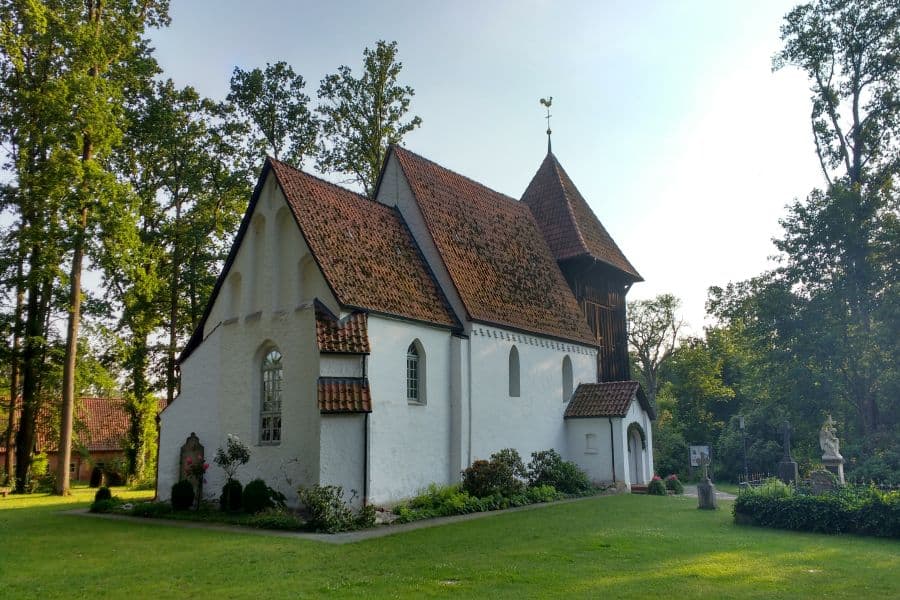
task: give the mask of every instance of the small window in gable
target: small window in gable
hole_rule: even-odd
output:
[[[407,399],[409,403],[420,404],[425,404],[425,353],[419,341],[417,340],[410,344],[407,351],[406,372],[406,377]]]
[[[509,358],[509,366],[508,370],[509,378],[509,397],[520,397],[520,363],[518,349],[514,346],[510,349]]]
[[[562,401],[567,402],[570,400],[573,392],[573,369],[570,357],[568,355],[564,357],[562,364]]]
[[[279,444],[281,440],[281,435],[283,376],[282,356],[279,351],[273,349],[266,354],[262,366],[262,384],[260,408],[260,444]]]

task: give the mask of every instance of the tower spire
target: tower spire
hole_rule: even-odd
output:
[[[540,104],[546,107],[546,111],[547,128],[546,132],[547,136],[547,151],[549,155],[552,151],[551,140],[551,135],[550,120],[551,116],[550,109],[552,102],[552,95],[547,98],[540,98]]]

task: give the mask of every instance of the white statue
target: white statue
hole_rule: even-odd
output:
[[[836,430],[831,415],[830,414],[820,430],[819,438],[820,446],[823,452],[823,459],[842,459],[839,449],[839,441],[835,434]]]

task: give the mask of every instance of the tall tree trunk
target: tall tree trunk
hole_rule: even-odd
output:
[[[178,319],[178,290],[180,282],[181,249],[180,239],[181,229],[181,201],[176,199],[175,206],[176,210],[175,223],[175,231],[172,258],[172,272],[169,290],[169,336],[166,360],[166,376],[167,406],[173,402],[176,388],[176,362]]]
[[[81,288],[82,266],[88,215],[88,209],[85,205],[81,210],[79,230],[76,234],[70,277],[69,313],[64,363],[60,434],[58,453],[58,472],[55,492],[59,495],[68,495],[70,482],[70,464],[74,406],[76,361],[81,312]],[[88,140],[85,144],[85,156],[90,157],[90,143]]]
[[[147,334],[134,334],[131,361],[133,392],[133,397],[125,404],[130,420],[128,435],[129,440],[127,454],[127,476],[131,479],[139,479],[143,477],[146,463],[146,457],[144,421],[148,403],[148,388],[146,376],[148,357]]]
[[[45,311],[50,299],[41,297],[42,293],[48,294],[50,287],[44,274],[42,280],[41,267],[42,255],[40,245],[34,245],[31,250],[29,260],[29,272],[22,358],[22,407],[18,430],[15,439],[15,488],[18,493],[24,493],[26,489],[35,439],[35,422],[38,410],[38,391],[43,352]]]
[[[13,467],[14,463],[13,456],[15,445],[14,439],[17,426],[17,413],[20,379],[20,359],[19,354],[20,350],[22,326],[22,316],[24,305],[25,292],[23,276],[23,257],[20,251],[17,261],[17,284],[16,303],[14,312],[13,341],[10,365],[9,405],[8,426],[5,438],[5,447],[6,451],[4,465],[5,479],[3,483],[7,485],[13,477]]]

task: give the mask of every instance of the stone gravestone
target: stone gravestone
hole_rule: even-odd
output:
[[[703,509],[717,509],[716,493],[715,488],[708,475],[708,469],[710,462],[709,455],[703,454],[700,460],[703,471],[703,476],[697,487],[698,493],[698,508]]]
[[[200,475],[191,474],[193,465],[204,465],[204,449],[195,433],[191,432],[190,436],[186,440],[181,448],[180,455],[180,478],[189,480],[192,484],[194,488],[195,506],[199,506],[199,502],[202,497],[202,489],[203,479],[202,470]]]
[[[785,421],[782,427],[784,452],[781,462],[778,463],[777,470],[779,479],[786,484],[795,484],[798,480],[798,466],[792,457],[791,452],[791,447],[790,436],[791,428],[789,422]]]
[[[837,487],[836,482],[836,476],[828,470],[817,470],[810,473],[810,484],[812,489],[812,493],[816,495],[832,491]]]
[[[820,431],[819,438],[820,446],[823,452],[822,459],[826,469],[834,474],[841,485],[845,484],[843,465],[845,461],[841,455],[839,449],[839,440],[836,436],[836,428],[831,416],[829,414]]]

